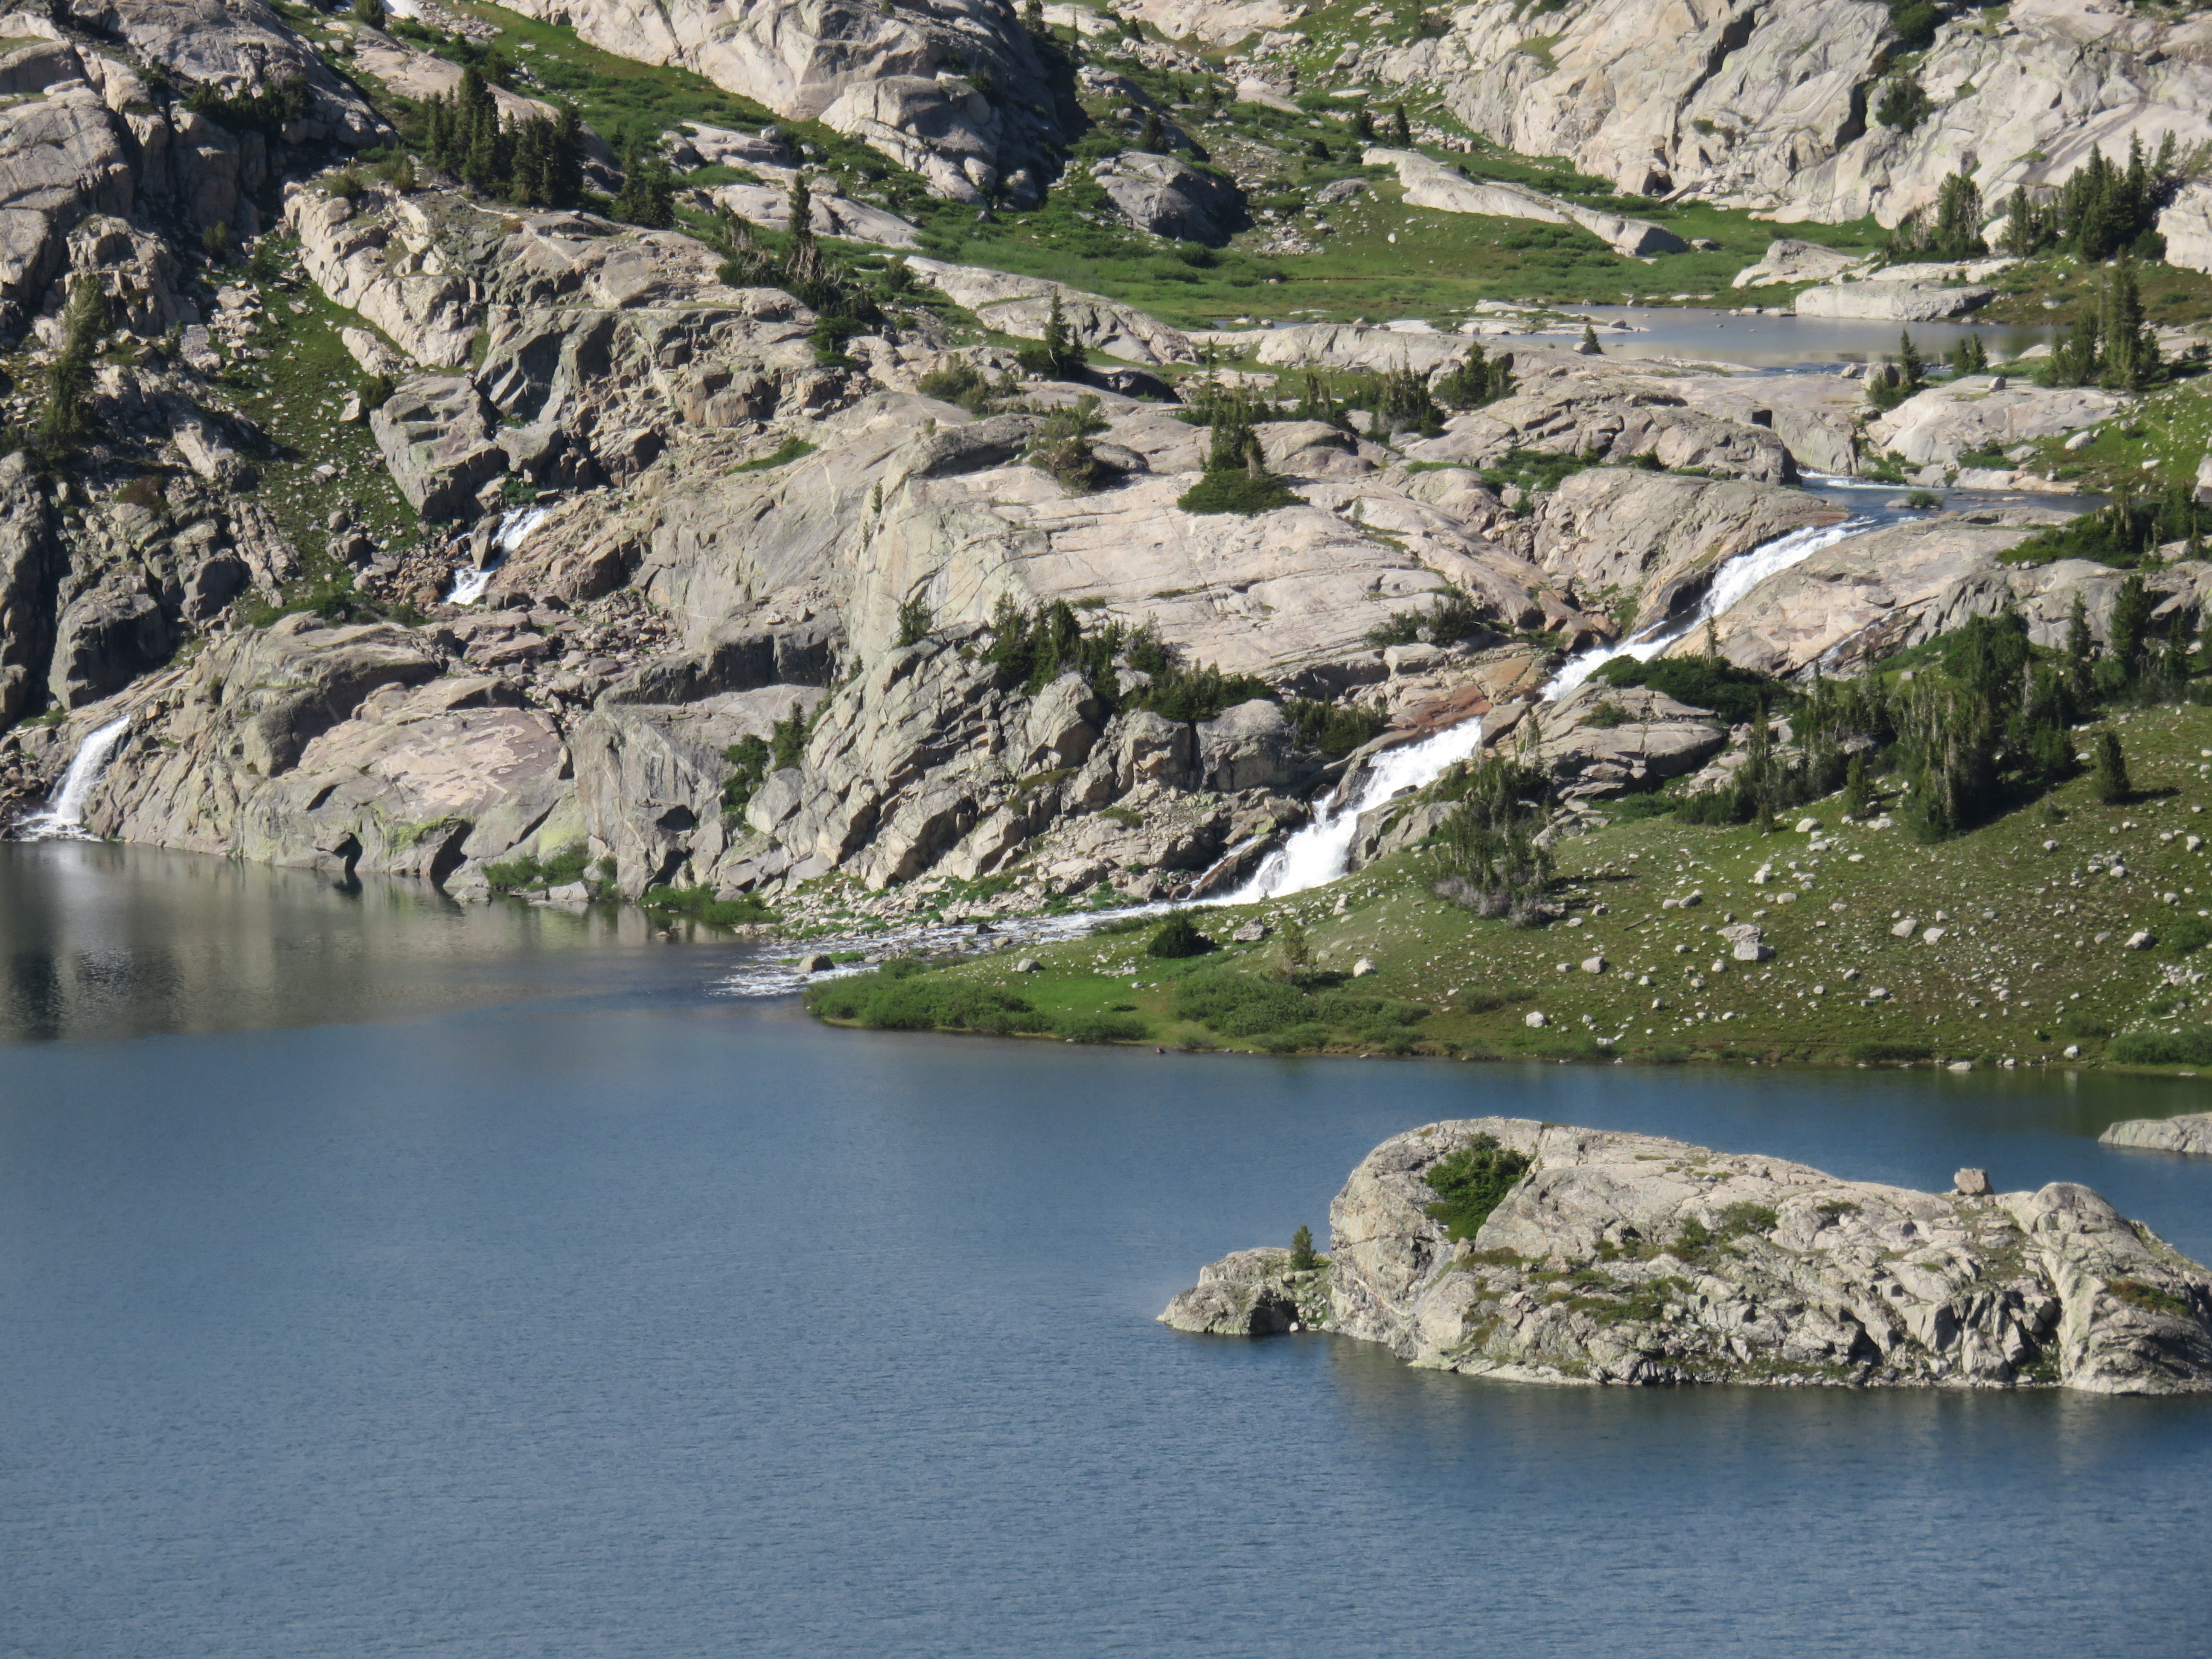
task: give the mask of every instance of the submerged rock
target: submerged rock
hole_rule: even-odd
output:
[[[2212,1157],[2212,1113],[2199,1113],[2164,1119],[2140,1119],[2123,1121],[2109,1126],[2099,1138],[2102,1144]]]
[[[2051,1382],[2090,1393],[2156,1394],[2212,1391],[2212,1275],[2086,1188],[2068,1182],[1992,1196],[1931,1194],[1835,1177],[1805,1165],[1642,1135],[1489,1117],[1432,1124],[1388,1139],[1359,1164],[1333,1203],[1325,1329],[1382,1344],[1413,1364],[1526,1382],[1996,1386]],[[1213,1265],[1160,1316],[1178,1329],[1252,1334],[1288,1328],[1285,1304],[1300,1305],[1279,1253],[1244,1251]],[[1453,1172],[1486,1148],[1504,1194],[1484,1214]]]

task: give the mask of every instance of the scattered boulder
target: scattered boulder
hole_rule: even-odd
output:
[[[1861,262],[1855,257],[1816,243],[1779,237],[1771,242],[1759,262],[1740,271],[1731,282],[1736,289],[1771,284],[1830,282]]]
[[[1169,155],[1132,151],[1093,164],[1093,177],[1130,223],[1156,234],[1213,246],[1224,246],[1243,216],[1243,198],[1234,184]]]

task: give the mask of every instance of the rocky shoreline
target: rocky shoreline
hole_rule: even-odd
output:
[[[1983,1171],[1960,1170],[1954,1191],[1939,1194],[1838,1178],[1802,1164],[1641,1135],[1500,1118],[1436,1122],[1389,1139],[1362,1161],[1329,1208],[1334,1245],[1326,1263],[1297,1273],[1286,1251],[1244,1250],[1211,1265],[1159,1317],[1182,1332],[1250,1336],[1316,1328],[1382,1344],[1408,1363],[1510,1381],[1591,1384],[1746,1383],[1779,1386],[2060,1387],[2100,1395],[2212,1392],[2212,1275],[2085,1187],[2060,1182],[2032,1192],[1994,1194]]]

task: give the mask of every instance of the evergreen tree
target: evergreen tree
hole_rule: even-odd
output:
[[[38,429],[40,441],[51,446],[65,447],[92,434],[94,424],[91,403],[92,366],[98,343],[112,325],[109,302],[98,280],[87,275],[73,283],[63,318],[64,343],[51,368]]]
[[[2142,390],[2156,378],[2160,368],[2160,352],[2155,336],[2145,316],[2133,265],[2125,263],[2106,281],[2100,298],[2102,349],[2100,380],[2108,387],[2136,391]]]
[[[1942,258],[1961,258],[1987,252],[1979,231],[1984,216],[1980,191],[1968,174],[1954,172],[1945,178],[1940,189],[1937,216],[1930,249]]]
[[[1308,1226],[1302,1224],[1293,1233],[1290,1258],[1290,1271],[1296,1273],[1311,1272],[1319,1266],[1319,1259],[1314,1249],[1311,1232]]]
[[[1410,147],[1413,141],[1408,118],[1403,104],[1400,103],[1394,106],[1392,117],[1392,137],[1395,144],[1401,148]]]
[[[2132,791],[2123,747],[2116,732],[2109,726],[2100,729],[2093,745],[2093,789],[2100,803],[2110,805],[2124,804],[2131,798]]]
[[[1376,137],[1371,117],[1364,107],[1354,113],[1351,125],[1352,137],[1364,143],[1372,143]]]
[[[1926,362],[1911,340],[1909,331],[1901,331],[1899,352],[1897,363],[1900,388],[1908,394],[1924,389],[1926,383]]]
[[[2082,594],[2077,589],[2069,610],[2065,652],[2069,688],[2077,698],[2087,698],[2090,687],[2094,641]]]
[[[1865,750],[1852,753],[1848,764],[1843,805],[1843,811],[1854,819],[1863,819],[1872,806],[1872,786],[1868,775]]]
[[[625,143],[623,157],[623,183],[610,208],[611,218],[647,228],[666,228],[673,224],[673,183],[665,162],[656,150],[649,151],[634,137]]]
[[[1158,111],[1147,110],[1135,148],[1139,152],[1157,154],[1165,151],[1164,130]]]
[[[2111,627],[2109,659],[2115,666],[2110,677],[2116,684],[2113,689],[2132,682],[2141,674],[2156,599],[2147,588],[2140,574],[2131,573],[2123,580],[2115,599]]]

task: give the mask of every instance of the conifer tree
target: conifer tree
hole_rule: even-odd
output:
[[[2100,803],[2109,805],[2123,804],[2131,798],[2132,791],[2124,750],[2117,732],[2108,726],[2100,729],[2093,745],[2093,790]]]
[[[1392,137],[1395,144],[1401,148],[1410,147],[1413,142],[1408,118],[1403,103],[1394,106],[1392,118]]]

